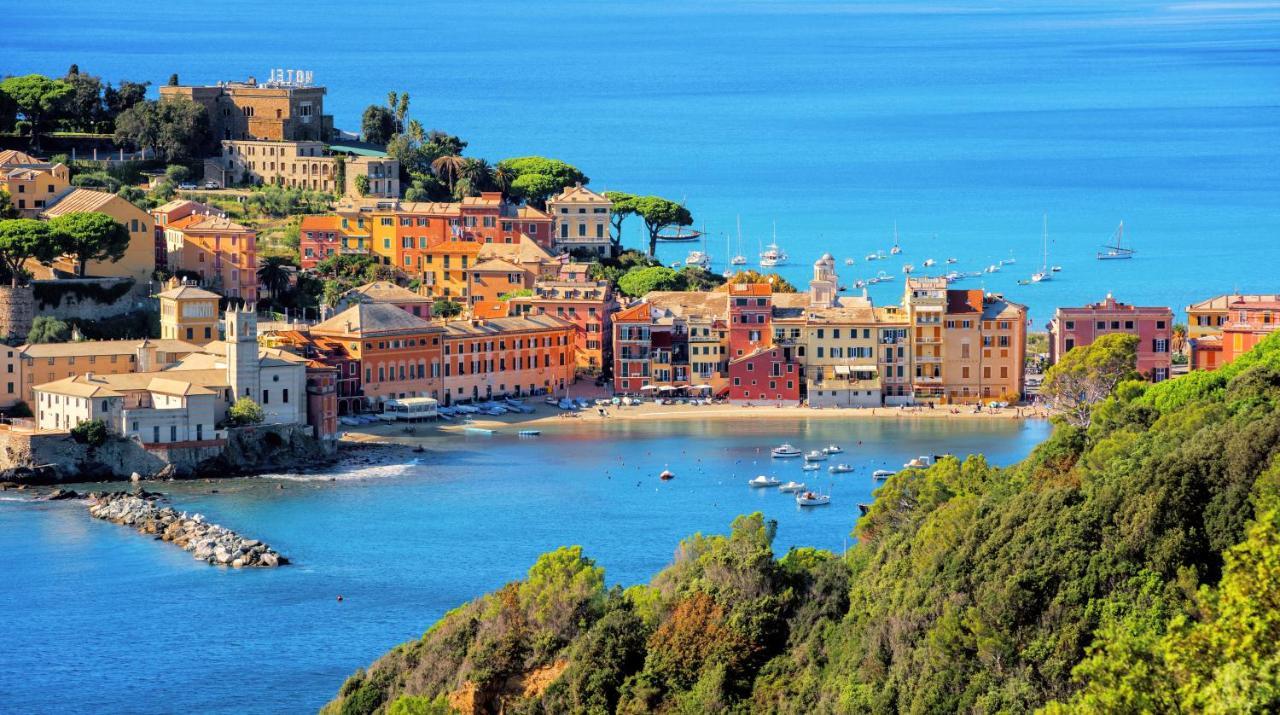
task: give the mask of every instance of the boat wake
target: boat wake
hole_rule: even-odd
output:
[[[351,481],[359,480],[392,478],[406,475],[420,464],[419,459],[413,459],[405,463],[372,465],[340,471],[336,471],[306,474],[266,474],[260,475],[260,479],[275,479],[289,481],[304,482]]]

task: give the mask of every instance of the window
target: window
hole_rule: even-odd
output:
[[[1168,353],[1168,340],[1164,339],[1155,339],[1153,342],[1153,351],[1157,353]]]
[[[286,404],[289,402],[289,393],[288,389],[283,389],[282,394],[282,402]]]
[[[269,404],[269,390],[265,388],[262,392],[262,404],[265,405]]]

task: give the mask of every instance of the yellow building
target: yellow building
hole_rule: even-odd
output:
[[[1234,303],[1237,307],[1243,304],[1280,302],[1280,295],[1249,295],[1227,294],[1218,296],[1187,306],[1187,339],[1194,339],[1221,335],[1223,326],[1228,323],[1229,313]]]
[[[564,188],[560,194],[547,200],[547,211],[554,220],[553,246],[557,251],[570,252],[581,248],[602,257],[611,254],[612,245],[611,234],[611,200],[584,187],[579,183],[574,186]]]
[[[0,190],[8,191],[13,207],[25,218],[34,218],[60,195],[69,189],[70,171],[64,164],[52,164],[20,151],[6,150],[0,152]]]
[[[910,348],[912,359],[912,391],[917,401],[941,400],[944,396],[943,375],[944,342],[942,334],[944,314],[947,302],[947,282],[945,278],[907,278],[903,302],[907,313]]]
[[[83,374],[116,374],[162,370],[176,364],[184,357],[201,351],[200,346],[180,340],[141,340],[84,341],[78,342],[31,344],[19,347],[22,399],[33,405],[34,386]]]
[[[219,172],[211,177],[208,165],[204,176],[224,186],[240,184],[272,184],[355,197],[361,195],[358,189],[358,177],[364,176],[368,179],[367,197],[397,198],[400,192],[399,161],[385,155],[370,156],[360,155],[336,156],[326,143],[315,141],[296,141],[227,140],[222,142],[222,155],[217,161]]]
[[[149,281],[155,269],[156,242],[153,219],[148,213],[117,195],[98,191],[76,188],[62,195],[40,215],[47,219],[75,213],[88,212],[104,213],[123,225],[129,231],[130,243],[121,259],[115,262],[103,262],[91,261],[86,268],[85,275],[101,277],[130,277],[141,283]],[[68,258],[55,262],[55,267],[72,272],[76,270],[75,262]]]
[[[161,338],[179,340],[202,346],[219,338],[219,295],[196,286],[177,283],[175,279],[167,290],[157,295],[160,306],[160,316]]]

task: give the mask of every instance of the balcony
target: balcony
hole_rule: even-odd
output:
[[[915,356],[915,361],[919,363],[942,363],[942,357],[938,355],[932,355],[923,354]]]

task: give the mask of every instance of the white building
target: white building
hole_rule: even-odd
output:
[[[240,396],[250,396],[264,408],[265,424],[307,424],[306,359],[279,350],[259,347],[256,340],[256,316],[251,312],[231,311],[225,314],[227,340],[206,344],[204,352],[192,354],[166,370],[105,375],[83,374],[39,385],[34,388],[37,425],[44,430],[68,430],[87,420],[103,419],[110,433],[138,440],[144,444],[205,442],[222,438],[215,426],[225,419],[228,407]]]

